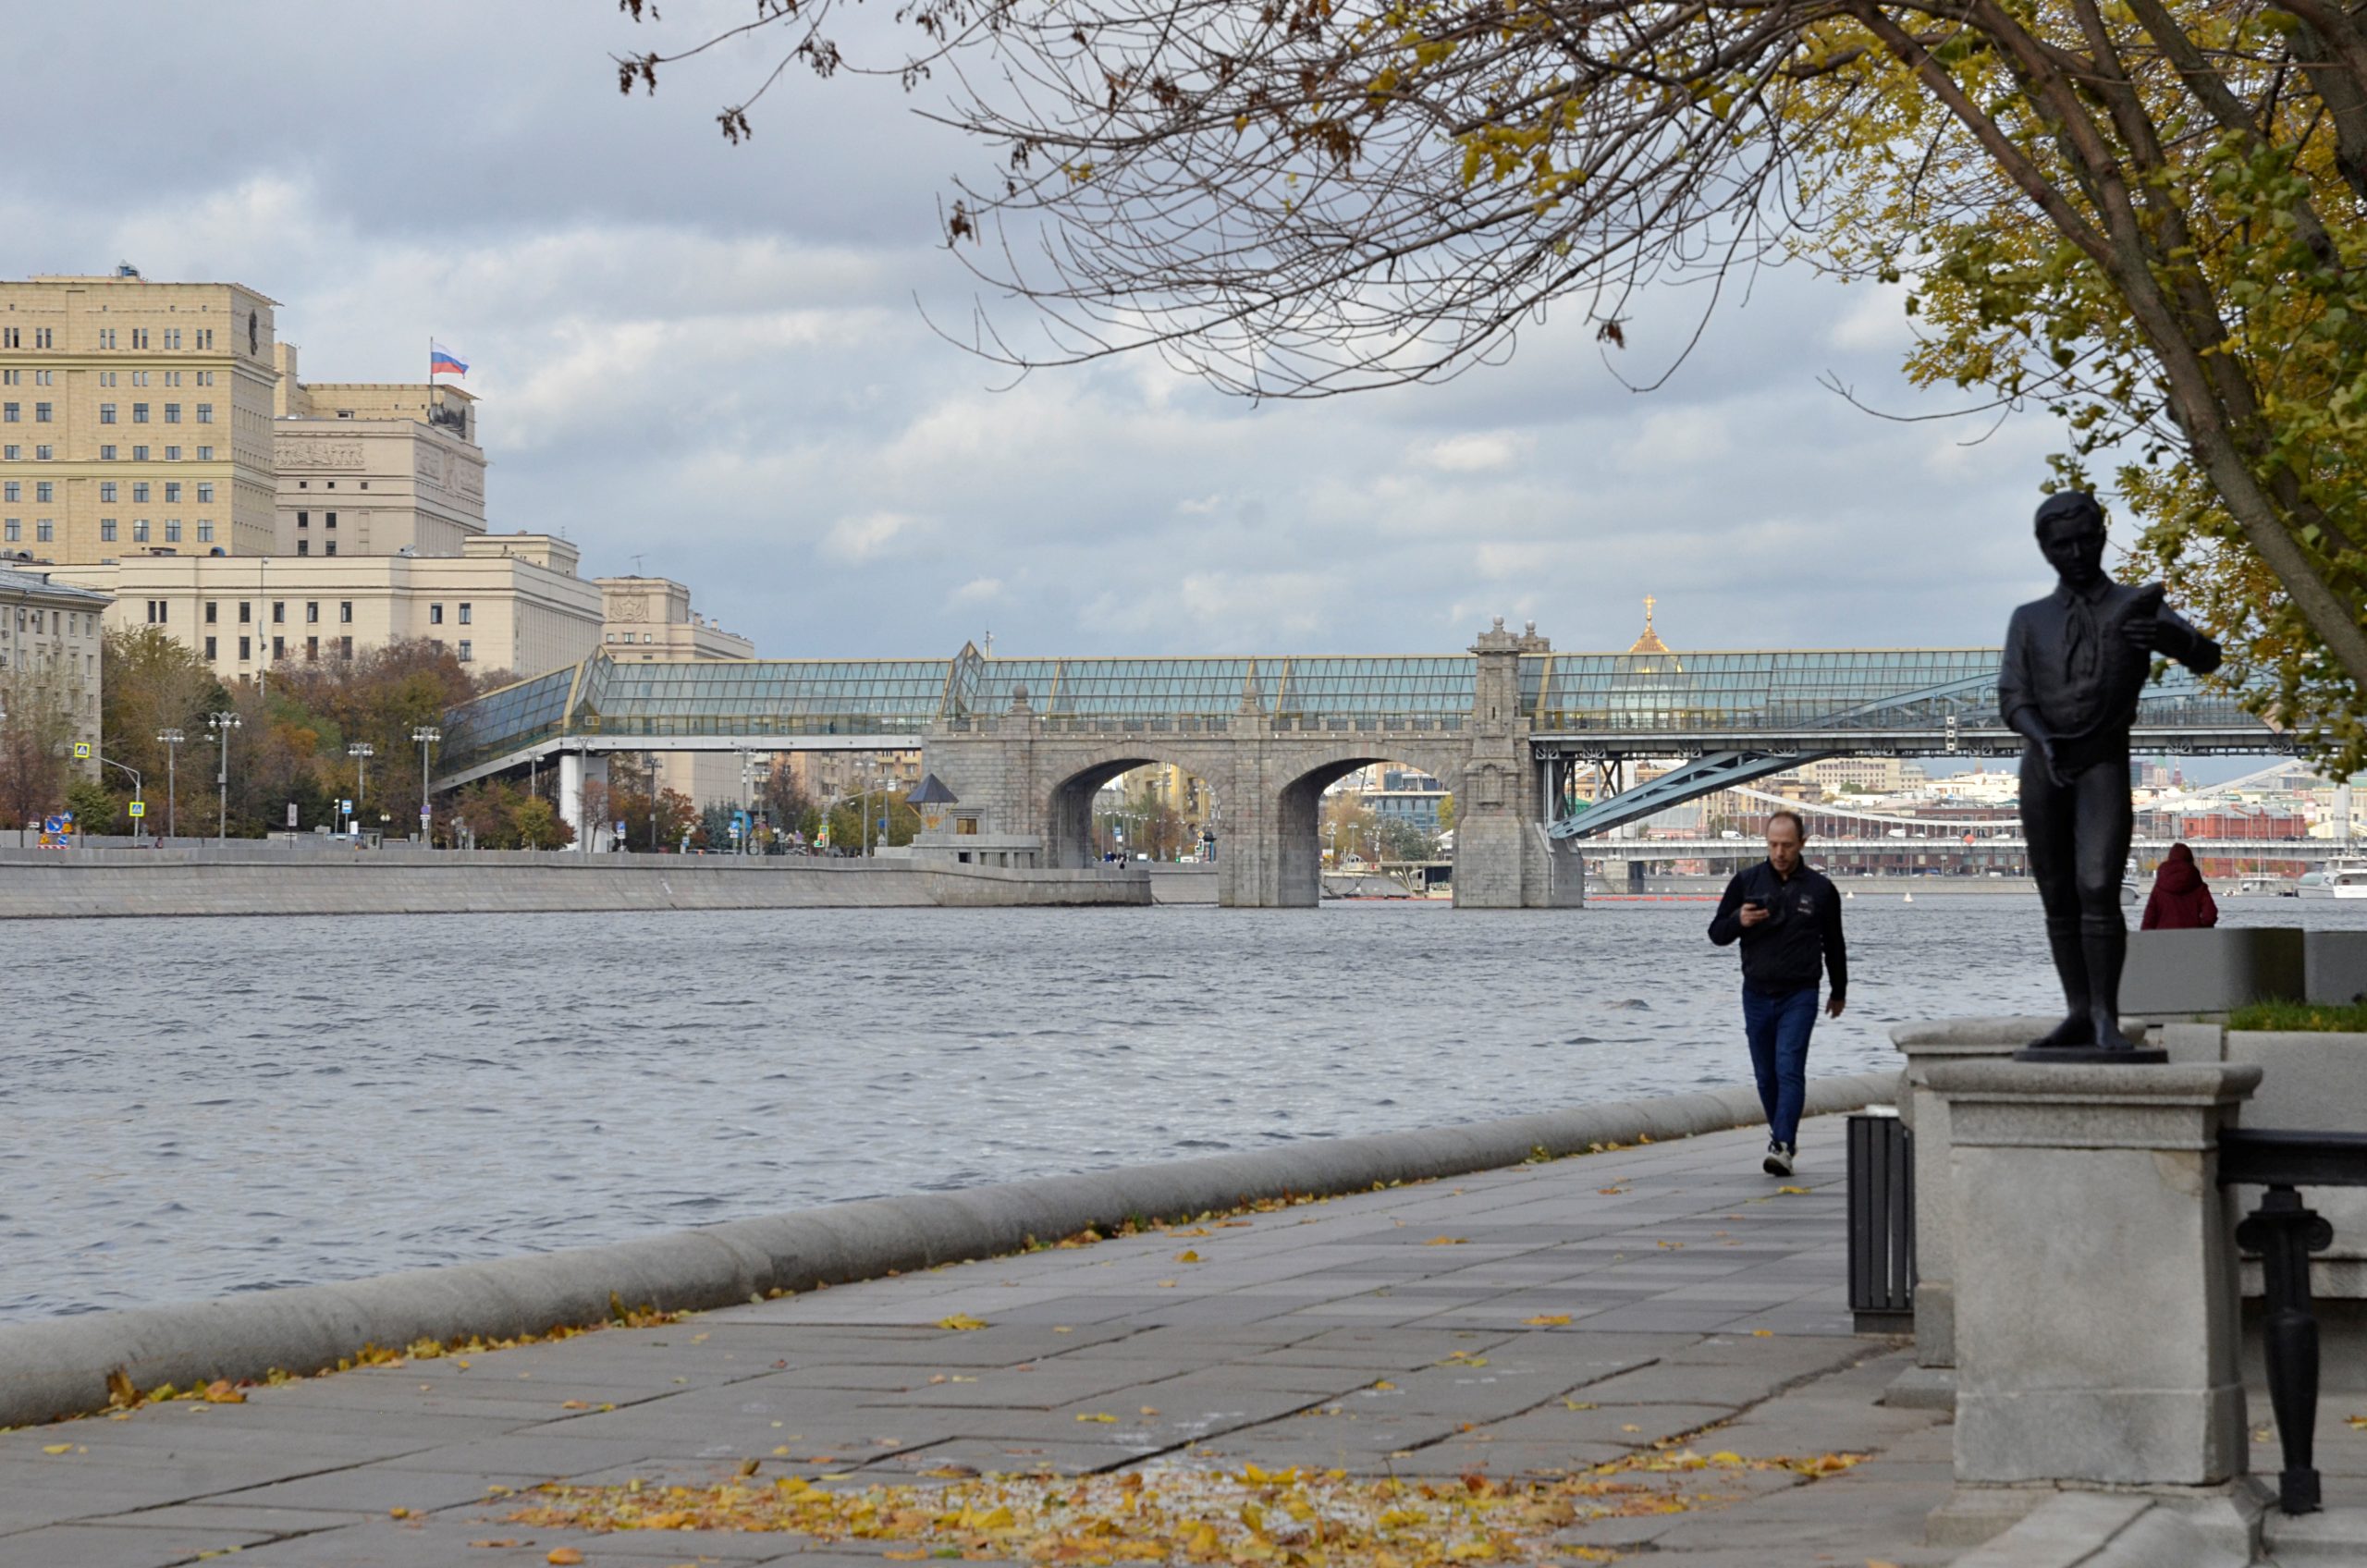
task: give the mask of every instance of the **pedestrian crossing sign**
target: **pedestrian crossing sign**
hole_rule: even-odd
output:
[[[143,818],[145,814],[145,804],[144,801],[136,800],[129,802],[128,808],[129,815],[135,820]]]
[[[89,760],[92,755],[92,744],[87,741],[76,741],[73,746],[73,755],[76,760]]]

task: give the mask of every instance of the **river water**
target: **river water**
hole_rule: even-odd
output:
[[[138,1305],[588,1243],[810,1205],[1498,1116],[1746,1081],[1735,955],[1705,942],[1706,903],[1459,914],[1441,904],[1346,904],[1311,910],[850,910],[704,913],[7,922],[0,1003],[0,1318]],[[1884,1031],[1901,1019],[2047,1010],[2054,995],[2030,898],[1860,896],[1846,905],[1853,982],[1846,1017],[1819,1024],[1810,1071],[1848,1073],[1895,1063]],[[2367,925],[2367,903],[2228,900],[2226,923]]]

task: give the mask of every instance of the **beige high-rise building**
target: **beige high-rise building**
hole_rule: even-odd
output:
[[[751,640],[726,631],[692,609],[689,587],[663,577],[615,576],[595,580],[603,600],[600,650],[621,663],[679,663],[691,660],[753,659],[756,652]],[[652,753],[657,788],[677,790],[701,806],[715,801],[739,802],[743,796],[742,760],[738,753],[723,752]]]
[[[274,306],[270,298],[237,283],[152,283],[127,267],[111,276],[47,276],[0,283],[0,551],[63,565],[158,553],[246,555],[268,552],[273,541]]]
[[[277,505],[274,553],[284,556],[416,554],[441,557],[461,555],[464,541],[485,532],[485,458],[476,440],[475,398],[458,387],[428,384],[307,384],[299,380],[297,346],[281,342],[276,354],[275,453]]]

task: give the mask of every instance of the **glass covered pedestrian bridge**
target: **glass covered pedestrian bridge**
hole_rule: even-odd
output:
[[[1047,732],[1459,731],[1471,719],[1477,659],[1469,655],[1382,656],[987,658],[968,646],[951,659],[710,661],[668,664],[617,662],[603,655],[477,698],[446,715],[443,788],[560,752],[914,748],[933,728],[961,732],[991,717],[1023,710]],[[1539,754],[1566,756],[1673,755],[1743,746],[1927,754],[2017,750],[1994,711],[1997,649],[1541,653],[1520,655],[1520,700]],[[2285,737],[2176,668],[2146,693],[2137,743],[2149,753],[2286,752]]]

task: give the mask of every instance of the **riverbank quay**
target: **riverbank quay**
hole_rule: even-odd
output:
[[[1920,1545],[1923,1516],[1949,1496],[1948,1431],[1942,1413],[1884,1409],[1874,1401],[1907,1356],[1901,1341],[1852,1335],[1846,1304],[1841,1121],[1829,1115],[1805,1124],[1801,1173],[1780,1183],[1757,1170],[1760,1138],[1748,1129],[1555,1160],[809,1292],[653,1329],[610,1330],[551,1345],[372,1368],[248,1393],[243,1404],[173,1403],[0,1436],[0,1564],[153,1568],[237,1547],[240,1562],[313,1565],[799,1563],[822,1568],[945,1549],[901,1537],[827,1540],[749,1530],[600,1532],[517,1519],[522,1511],[573,1505],[544,1484],[775,1489],[785,1481],[837,1492],[965,1485],[968,1474],[1147,1475],[1153,1493],[1187,1476],[1305,1470],[1462,1492],[1566,1483],[1634,1488],[1597,1494],[1605,1513],[1554,1526],[1528,1562],[1584,1562],[1574,1549],[1708,1568],[1877,1561],[1923,1568],[1957,1556]],[[1025,1541],[987,1534],[986,1561],[1025,1561]]]
[[[627,911],[900,907],[1137,906],[1152,902],[1150,878],[1134,868],[1032,869],[877,858],[698,856],[513,851],[424,851],[405,845],[373,851],[239,842],[191,848],[0,851],[0,918],[583,913]]]

